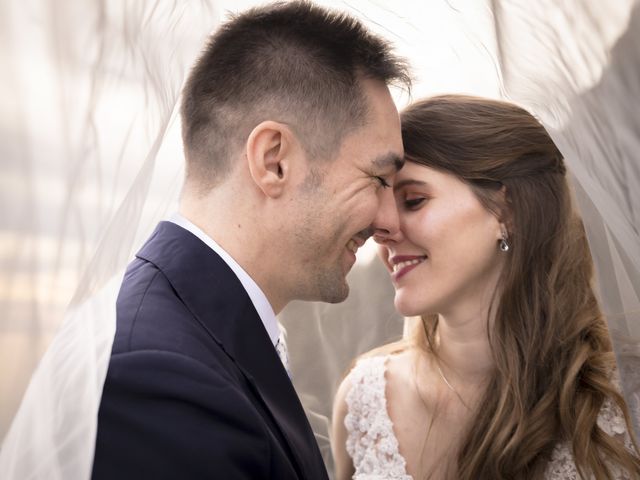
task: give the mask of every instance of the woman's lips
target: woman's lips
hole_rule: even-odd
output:
[[[395,256],[390,259],[390,263],[392,270],[391,278],[395,281],[397,281],[424,261],[427,257],[423,255],[421,256]]]

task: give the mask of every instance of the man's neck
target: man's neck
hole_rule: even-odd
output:
[[[237,204],[231,207],[222,202],[218,202],[210,198],[205,200],[191,201],[181,201],[179,212],[184,217],[200,229],[211,238],[231,256],[253,280],[264,293],[276,315],[281,311],[288,302],[279,293],[280,288],[277,279],[270,272],[276,271],[271,265],[273,257],[264,253],[273,250],[268,246],[267,235],[256,228],[261,223],[250,218],[256,212],[246,213]],[[213,209],[210,205],[217,205]]]

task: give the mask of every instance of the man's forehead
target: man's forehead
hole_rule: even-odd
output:
[[[386,169],[393,168],[397,172],[403,167],[404,163],[404,158],[396,153],[392,152],[387,152],[387,153],[377,156],[372,162],[374,166],[380,169]]]

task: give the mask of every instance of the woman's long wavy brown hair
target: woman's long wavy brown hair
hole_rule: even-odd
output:
[[[522,108],[505,102],[458,95],[437,96],[414,104],[402,112],[402,133],[407,160],[451,173],[469,184],[481,202],[507,225],[510,248],[499,285],[492,326],[488,330],[495,366],[482,400],[458,449],[456,478],[468,480],[489,479],[541,479],[554,447],[562,440],[570,443],[577,468],[582,478],[612,479],[604,459],[627,469],[632,478],[640,478],[640,462],[637,443],[633,441],[635,452],[629,452],[619,439],[610,437],[597,425],[597,416],[607,398],[624,414],[629,435],[634,436],[626,403],[615,384],[615,362],[609,333],[592,287],[593,266],[582,222],[573,208],[562,156],[541,124]],[[434,351],[437,317],[424,317],[423,321],[429,348]],[[502,188],[506,195],[496,195]]]

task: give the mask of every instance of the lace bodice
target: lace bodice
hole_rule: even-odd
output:
[[[379,356],[360,360],[349,374],[351,388],[346,397],[348,411],[344,421],[348,434],[346,448],[353,461],[355,469],[354,480],[378,480],[389,479],[414,480],[406,471],[406,462],[399,451],[399,445],[394,433],[392,420],[389,418],[385,393],[386,381],[385,377],[387,357]],[[554,450],[545,475],[546,480],[580,480],[568,442],[558,443]],[[626,446],[631,450],[632,446],[626,430],[624,419],[611,402],[607,401],[602,408],[598,420],[598,425],[610,436],[624,436]],[[631,480],[631,478],[614,465],[611,470],[616,480]]]
[[[348,408],[345,423],[348,434],[346,449],[353,461],[355,469],[354,480],[377,480],[388,479],[413,480],[406,472],[406,462],[399,452],[397,440],[393,431],[393,426],[387,412],[385,385],[386,357],[373,357],[359,361],[350,374],[351,388],[346,397]]]
[[[552,453],[551,460],[546,470],[545,478],[552,480],[580,480],[581,478],[578,473],[573,458],[569,442],[562,442],[557,445]],[[627,432],[626,424],[622,415],[609,399],[604,404],[599,414],[597,422],[599,427],[607,434],[613,437],[622,437],[626,448],[632,451],[633,447],[629,436]],[[633,480],[630,476],[617,465],[606,462],[608,466],[613,478],[617,480]]]

